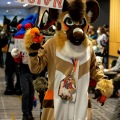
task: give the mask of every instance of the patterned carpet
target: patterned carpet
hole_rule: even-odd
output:
[[[21,105],[21,96],[11,95],[13,96],[6,96],[3,94],[5,89],[5,84],[4,69],[0,68],[0,120],[21,120],[22,116]],[[96,100],[92,99],[94,95],[91,92],[90,97],[91,95],[92,109],[92,116],[93,116],[92,120],[110,120],[111,117],[114,111],[114,109],[118,99],[114,98],[110,98],[106,101],[104,106],[101,106]],[[37,99],[37,103],[38,103],[37,107],[33,109],[33,113],[35,118],[35,120],[40,120],[39,116],[40,110],[40,106],[38,98]],[[37,98],[37,95],[36,96]]]
[[[101,106],[101,104],[96,101],[97,100],[91,99],[91,100],[92,104],[92,117],[93,115],[92,120],[110,120],[112,115],[114,111],[114,109],[117,103],[118,98],[111,98],[107,99],[107,100],[104,105],[105,106]],[[91,94],[91,98],[94,96],[93,95],[93,94]]]

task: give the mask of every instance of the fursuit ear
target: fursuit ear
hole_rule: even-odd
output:
[[[86,3],[86,11],[87,15],[90,19],[90,23],[92,23],[98,18],[99,14],[99,8],[100,10],[99,3],[95,0],[87,0]]]
[[[64,0],[64,1],[63,5],[62,10],[55,9],[51,8],[49,8],[49,15],[52,20],[57,21],[58,18],[60,13],[63,12],[69,11],[68,10],[68,8],[69,4],[67,0]],[[57,22],[56,24],[56,28],[57,30],[61,30],[61,23]]]
[[[9,19],[4,15],[3,20],[3,26],[5,30],[9,31],[10,30],[10,26],[11,20]]]
[[[49,8],[49,15],[52,20],[57,21],[56,24],[56,28],[57,30],[61,30],[61,25],[57,20],[59,16],[60,12],[60,10],[51,8]]]
[[[49,8],[49,15],[52,20],[56,21],[58,18],[59,14],[59,10],[57,9]]]
[[[68,8],[69,4],[67,0],[64,0],[64,1],[63,5],[62,10],[55,9],[51,8],[49,8],[49,14],[51,19],[56,21],[57,20],[59,15],[61,12],[61,11],[64,12],[68,11]]]
[[[41,21],[39,26],[40,28],[40,30],[46,30],[44,31],[53,30],[51,29],[56,27],[54,26],[53,28],[53,25],[55,25],[55,21],[54,20],[50,18],[48,10],[45,10],[42,16]]]
[[[41,19],[40,26],[39,26],[41,30],[42,30],[49,20],[49,15],[48,10],[45,10],[43,14]]]
[[[18,23],[17,16],[14,16],[14,17],[11,22],[10,25],[13,27],[17,27]]]
[[[62,12],[64,12],[68,11],[68,8],[69,4],[67,0],[64,0],[63,7],[62,8]]]

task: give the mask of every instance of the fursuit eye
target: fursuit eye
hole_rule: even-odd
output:
[[[74,23],[71,18],[66,18],[65,20],[65,24],[69,26],[75,25],[74,24]]]
[[[83,26],[87,23],[86,22],[85,18],[82,18],[80,22],[80,25]]]

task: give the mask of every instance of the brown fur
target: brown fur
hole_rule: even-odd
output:
[[[57,31],[56,35],[55,36],[56,42],[56,46],[58,50],[61,50],[64,46],[66,41],[68,40],[66,34],[62,31]],[[87,47],[90,42],[88,40],[87,36],[85,34],[85,38],[82,44],[85,46],[86,49]]]
[[[56,40],[56,46],[58,50],[61,50],[62,49],[64,45],[67,40],[67,38],[66,34],[62,31],[58,31],[56,34],[55,38]]]
[[[85,38],[82,44],[83,44],[86,49],[87,47],[90,42],[89,43],[88,38],[85,34]]]
[[[63,25],[62,20],[65,15],[66,14],[69,12],[64,12],[60,14],[58,20],[59,23],[60,21],[61,25],[61,30],[58,30],[56,33],[56,37],[55,35],[56,39],[55,37],[56,41],[56,46],[58,50],[61,50],[63,47],[66,41],[68,40],[67,37],[66,32],[65,34],[66,31]]]
[[[75,1],[70,1],[69,4],[68,8],[68,12],[74,21],[78,21],[85,16],[86,10],[86,4],[82,2],[84,1],[80,0],[73,0]]]
[[[59,23],[60,21],[61,25],[61,30],[65,32],[66,32],[66,29],[64,28],[63,21],[62,21],[65,15],[69,13],[68,12],[64,12],[60,14],[58,20]]]
[[[67,14],[68,14],[68,12],[64,12],[60,14],[58,20],[59,23],[61,23],[61,30],[58,30],[56,33],[56,39],[57,47],[60,51],[62,49],[66,41],[68,40],[65,32],[66,32],[66,28],[65,30],[64,25],[62,21],[64,16]],[[88,39],[86,35],[85,34],[85,38],[83,42],[83,44],[86,48],[88,45]]]

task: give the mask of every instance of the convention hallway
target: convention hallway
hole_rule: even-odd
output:
[[[22,116],[21,105],[21,96],[13,95],[4,95],[5,87],[5,82],[4,69],[2,68],[0,68],[0,120],[22,120]],[[39,100],[36,92],[35,96],[37,100],[37,105],[34,109],[33,107],[33,115],[35,119],[36,120],[40,120],[40,107]]]
[[[5,89],[5,83],[4,72],[4,68],[0,68],[0,120],[22,120],[21,103],[21,96],[11,95],[5,95],[3,94]],[[91,94],[92,108],[93,119],[91,120],[110,120],[112,114],[114,110],[115,104],[116,106],[117,99],[115,98],[109,98],[106,102],[104,106],[101,106],[97,101],[92,99],[93,95],[94,94]],[[40,106],[39,99],[38,100],[37,94],[35,95],[37,99],[37,107],[33,109],[33,113],[35,120],[40,120],[39,116],[40,114],[39,115],[40,111],[40,108],[39,110]]]

